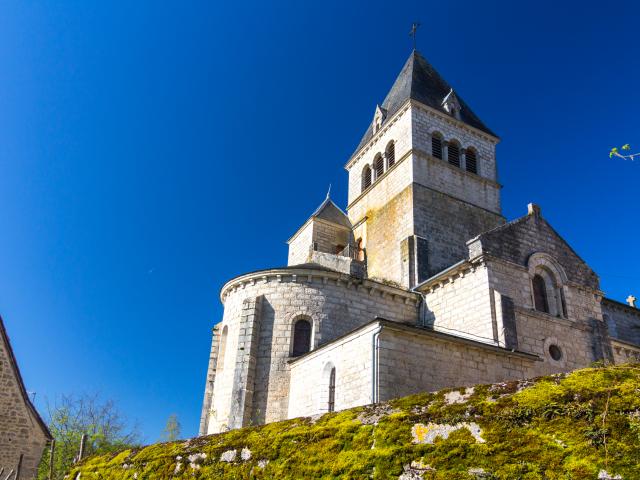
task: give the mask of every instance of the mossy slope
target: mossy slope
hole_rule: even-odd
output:
[[[70,478],[93,479],[279,479],[395,479],[401,478],[448,479],[596,479],[602,470],[626,479],[640,479],[640,365],[621,365],[579,370],[567,375],[544,377],[531,381],[479,386],[462,397],[448,390],[432,394],[425,393],[391,401],[380,405],[356,408],[323,416],[318,419],[301,418],[173,443],[158,444],[117,454],[91,458],[70,472]],[[460,423],[480,425],[484,442],[478,442],[466,427],[452,431],[447,438],[437,437],[432,444],[413,443],[412,428],[428,430],[430,425],[455,425]],[[413,461],[416,471],[408,468]]]

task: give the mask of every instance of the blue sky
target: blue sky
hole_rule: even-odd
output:
[[[638,128],[640,61],[638,49],[639,8],[635,2],[534,2],[327,2],[2,2],[0,16],[0,310],[9,331],[28,389],[35,392],[38,405],[63,393],[98,392],[117,401],[128,418],[138,421],[146,442],[157,440],[169,414],[178,413],[186,437],[197,433],[212,326],[221,319],[220,286],[238,273],[286,263],[286,240],[323,199],[330,182],[335,201],[346,204],[346,174],[343,167],[412,49],[408,33],[412,20],[421,21],[417,47],[502,139],[497,151],[505,217],[525,215],[527,202],[539,202],[545,216],[601,277],[603,291],[617,300],[640,291],[638,196],[640,164],[607,158],[610,147],[628,142],[640,148]]]

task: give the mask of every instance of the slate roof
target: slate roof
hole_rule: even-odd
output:
[[[323,203],[317,208],[311,216],[311,218],[319,218],[345,227],[351,229],[352,227],[351,223],[347,215],[327,196]]]
[[[24,384],[10,341],[1,316],[0,317],[0,340],[3,344],[9,360],[9,365],[18,384],[21,395],[23,401],[35,420],[39,425],[47,440],[52,440],[53,438],[47,426],[32,403],[29,397]]]
[[[444,98],[451,92],[452,88],[419,52],[413,50],[382,104],[381,108],[387,113],[385,120],[393,116],[408,99],[412,99],[449,115],[442,105]],[[473,112],[456,91],[456,96],[461,106],[460,117],[461,121],[490,135],[497,137]],[[371,123],[356,150],[360,150],[373,136],[373,127]]]

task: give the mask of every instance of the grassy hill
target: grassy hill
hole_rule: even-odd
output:
[[[607,478],[640,479],[640,364],[582,369],[566,375],[556,375],[528,381],[503,383],[419,394],[376,405],[356,408],[315,418],[300,418],[183,441],[154,445],[113,455],[92,457],[70,472],[70,478],[115,480],[128,479],[344,479],[588,479]]]

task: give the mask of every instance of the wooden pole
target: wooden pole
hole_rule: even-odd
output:
[[[49,475],[48,480],[53,480],[54,470],[54,466],[55,444],[55,440],[54,438],[51,442],[50,448],[49,465]]]
[[[20,454],[19,460],[15,476],[15,480],[19,480],[20,478],[21,469],[23,458],[23,454]]]
[[[83,434],[81,438],[80,446],[78,456],[78,462],[82,460],[84,456],[84,453],[87,436],[86,434]]]

